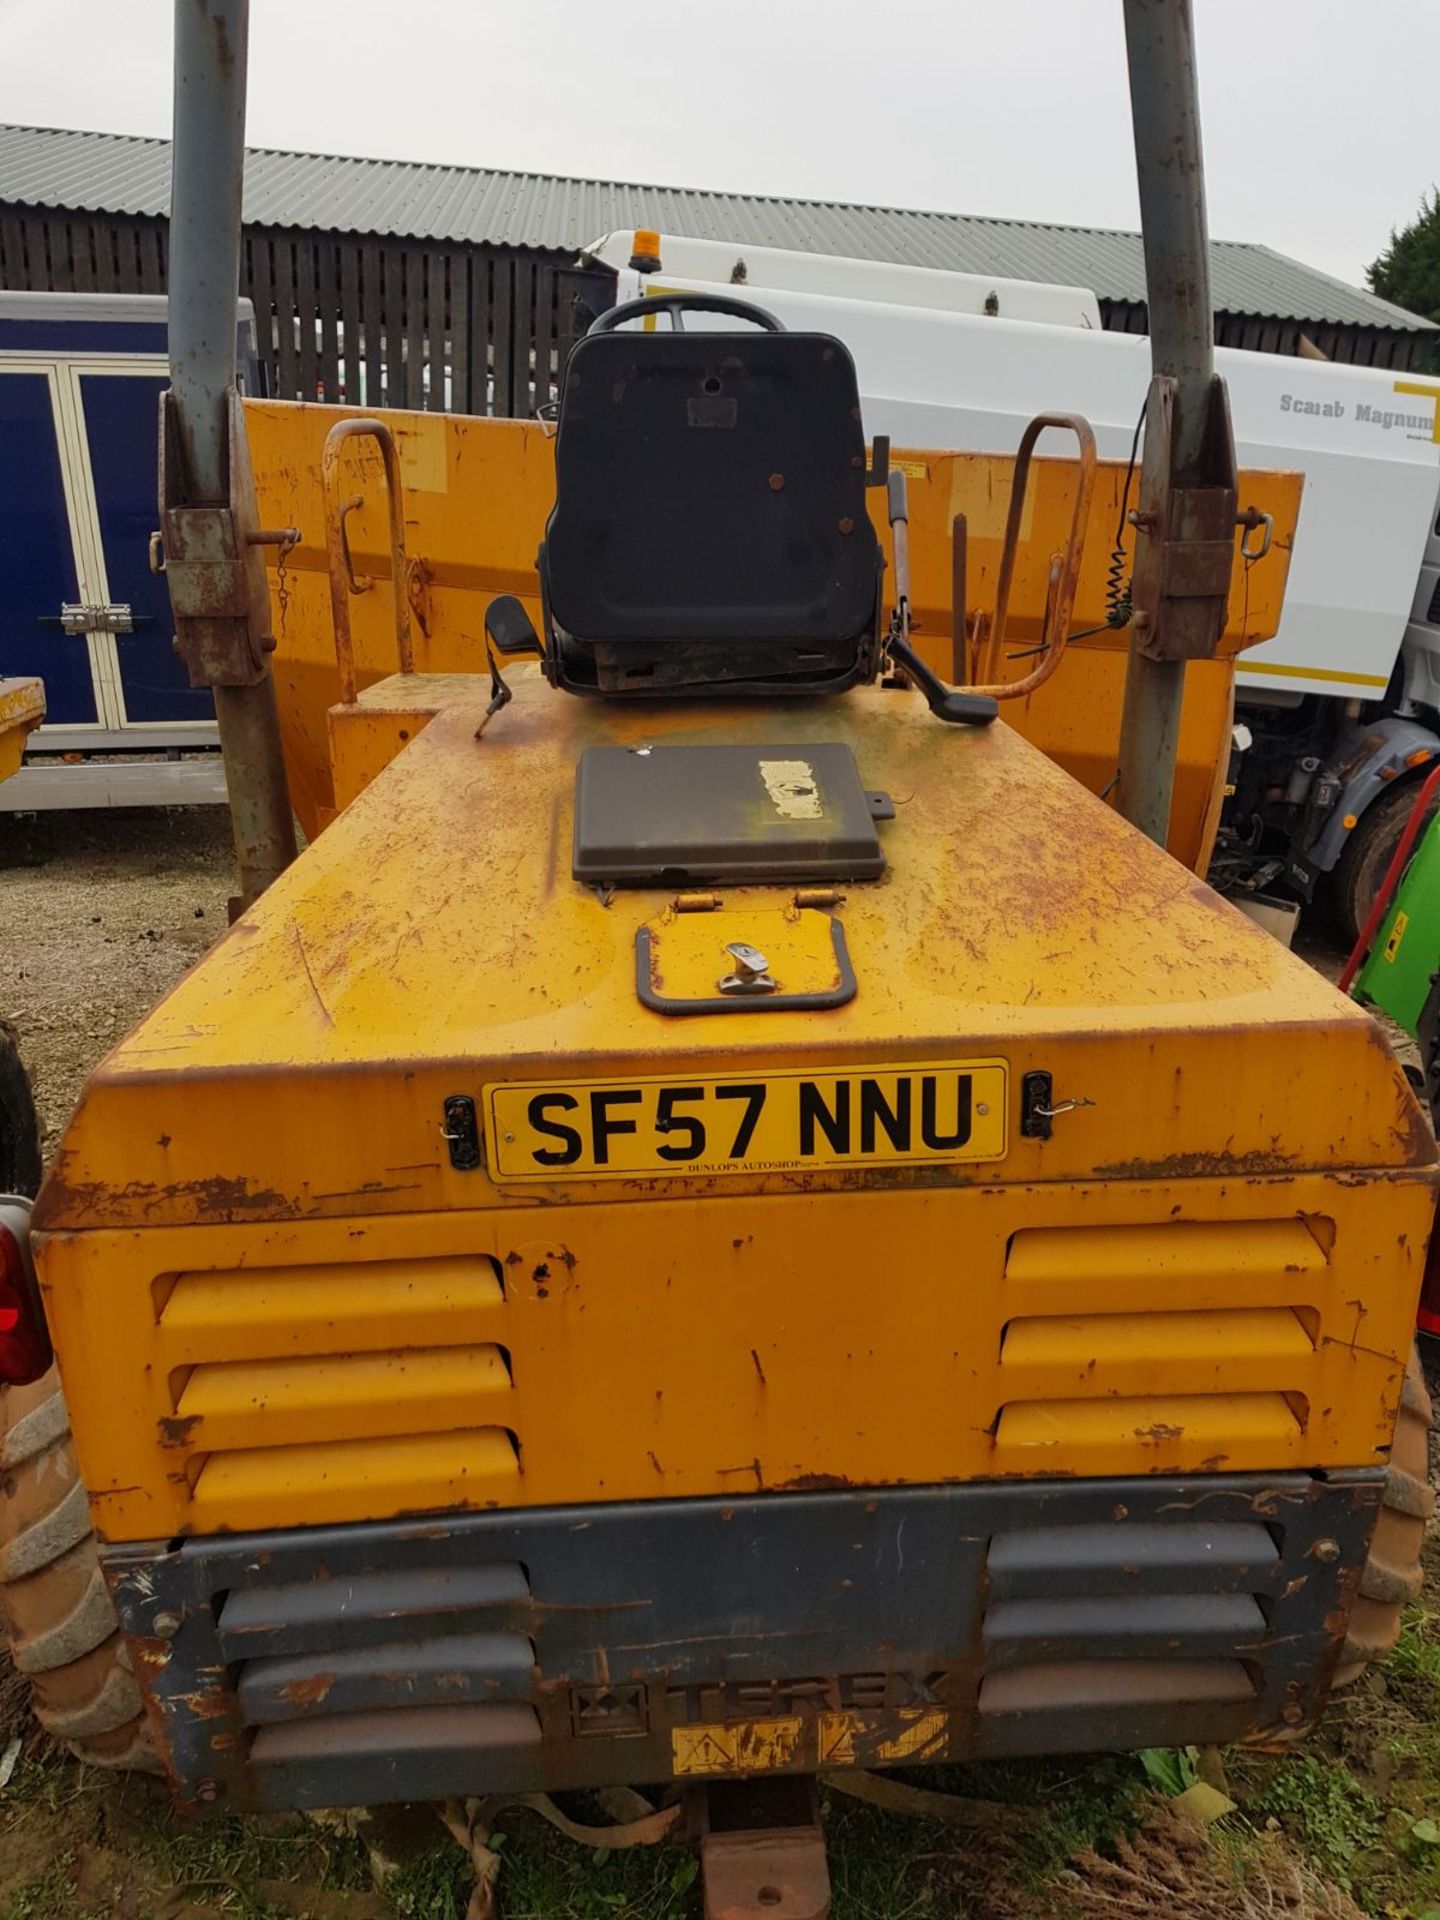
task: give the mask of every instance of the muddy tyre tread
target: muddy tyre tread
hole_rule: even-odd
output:
[[[1421,1554],[1426,1528],[1435,1511],[1436,1497],[1430,1480],[1430,1439],[1434,1416],[1417,1349],[1412,1349],[1404,1380],[1382,1505],[1348,1624],[1346,1640],[1333,1684],[1338,1687],[1352,1684],[1371,1664],[1384,1658],[1399,1639],[1404,1606],[1419,1595],[1423,1581]]]
[[[33,1198],[38,1189],[42,1171],[37,1117],[31,1087],[21,1060],[15,1029],[6,1021],[0,1018],[0,1192],[18,1193]]]
[[[46,1730],[84,1762],[113,1770],[161,1771],[129,1656],[102,1573],[85,1492],[79,1476],[57,1373],[53,1370],[28,1388],[0,1388],[0,1619],[15,1669],[30,1681],[35,1716]]]
[[[1426,768],[1397,782],[1374,799],[1347,838],[1333,872],[1334,902],[1344,939],[1352,945],[1359,935],[1411,812]],[[1427,809],[1427,820],[1433,818],[1440,805],[1438,800]]]

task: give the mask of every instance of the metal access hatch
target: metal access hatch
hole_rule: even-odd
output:
[[[875,822],[894,816],[887,794],[866,792],[849,745],[831,742],[776,745],[591,746],[582,753],[577,771],[573,874],[591,884],[778,883],[874,879],[886,865]]]

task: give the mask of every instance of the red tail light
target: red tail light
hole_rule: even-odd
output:
[[[36,1283],[26,1249],[15,1231],[0,1219],[0,1384],[26,1385],[42,1376],[51,1363],[52,1349]]]

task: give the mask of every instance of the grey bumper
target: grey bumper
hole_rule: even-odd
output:
[[[278,1809],[780,1771],[1291,1737],[1320,1711],[1381,1496],[1380,1470],[1316,1478],[1300,1475],[1003,1483],[915,1489],[829,1490],[765,1497],[442,1515],[410,1521],[108,1548],[106,1572],[181,1796]]]

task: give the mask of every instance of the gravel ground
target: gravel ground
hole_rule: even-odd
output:
[[[227,899],[234,883],[228,817],[223,808],[50,813],[22,817],[0,814],[0,1012],[14,1022],[35,1090],[47,1160],[52,1154],[87,1077],[98,1061],[159,999],[227,926]]]

